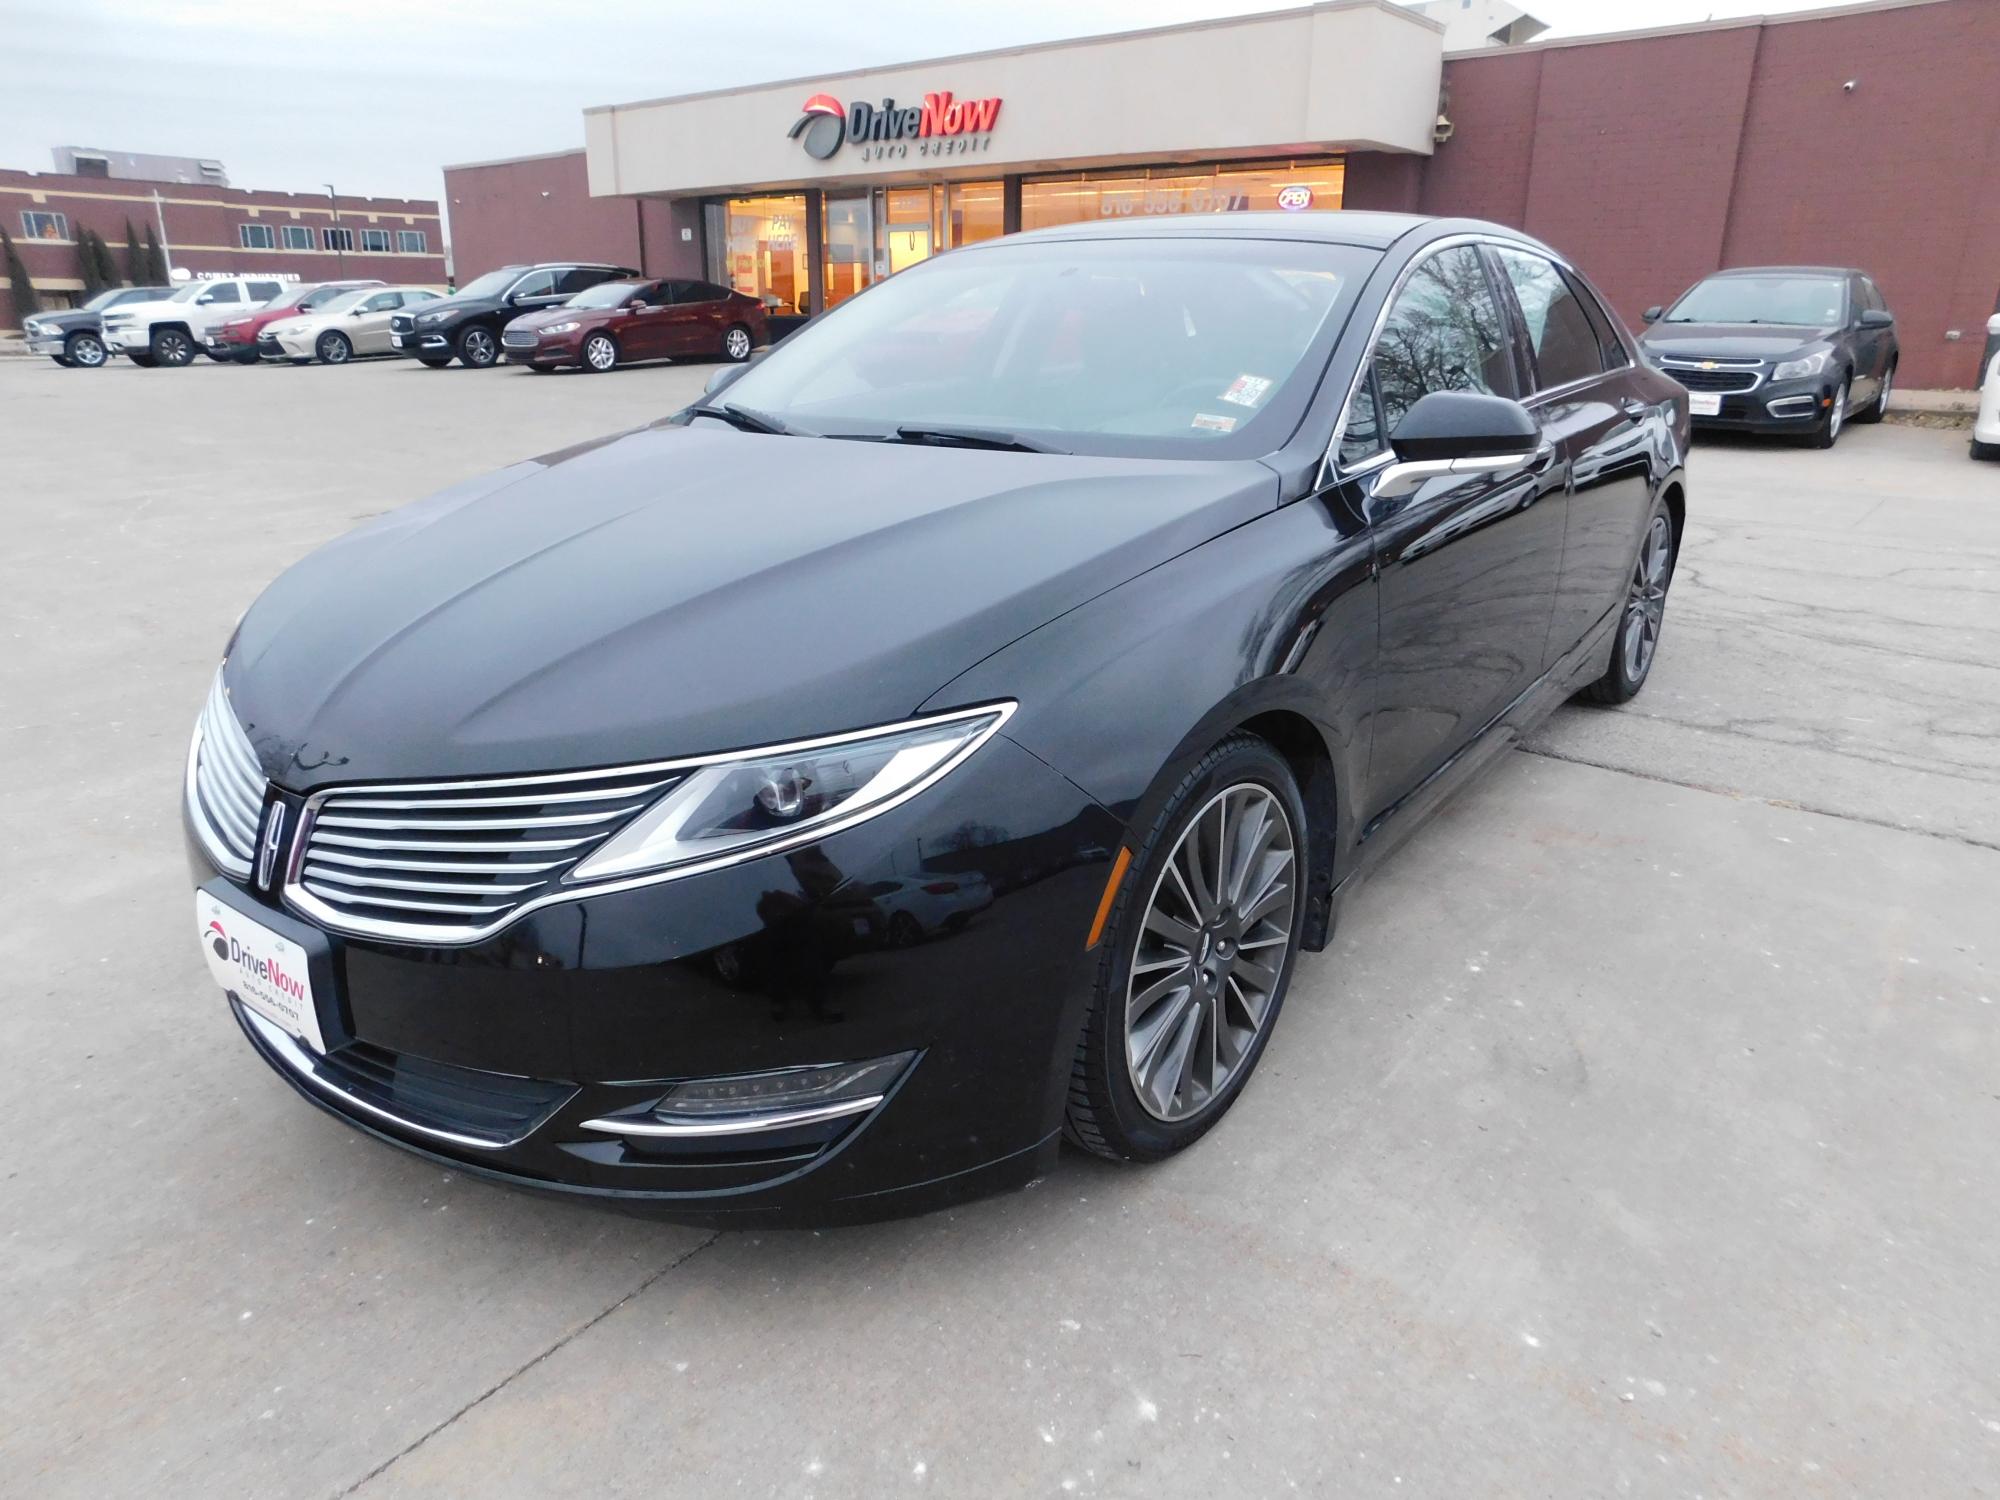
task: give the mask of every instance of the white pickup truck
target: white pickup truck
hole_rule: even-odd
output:
[[[274,299],[286,288],[276,277],[247,276],[190,281],[162,300],[122,304],[106,313],[102,324],[106,349],[124,355],[139,365],[184,366],[192,361],[216,323]]]

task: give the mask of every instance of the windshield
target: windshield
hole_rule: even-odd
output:
[[[459,289],[454,295],[461,297],[496,297],[506,290],[521,274],[520,268],[504,268],[481,275]]]
[[[292,299],[301,311],[310,311],[324,308],[335,299],[347,295],[350,289],[333,286],[323,286],[292,294]],[[282,302],[274,305],[286,305]]]
[[[733,384],[720,399],[818,435],[887,437],[898,429],[972,428],[1009,433],[1074,453],[1231,458],[1270,451],[1291,435],[1329,351],[1335,314],[1374,258],[1373,251],[1292,240],[1136,238],[1000,243],[938,257],[892,277],[799,331]]]
[[[1720,276],[1700,282],[1668,311],[1664,320],[1671,323],[1777,324],[1803,326],[1840,325],[1844,316],[1844,284],[1841,279],[1824,276],[1771,276]]]
[[[618,307],[640,292],[645,283],[627,282],[603,283],[572,296],[563,306],[580,309],[605,309]]]
[[[171,302],[182,303],[192,301],[212,284],[204,280],[195,280],[179,288],[167,300]]]
[[[123,288],[113,288],[99,293],[84,303],[80,310],[87,311],[99,311],[114,304],[126,296],[131,289]]]

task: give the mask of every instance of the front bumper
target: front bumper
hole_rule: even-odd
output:
[[[1719,393],[1719,412],[1712,414],[1691,413],[1691,422],[1697,430],[1720,430],[1805,433],[1825,417],[1836,389],[1821,376],[1777,382],[1762,381],[1753,391]],[[1670,369],[1663,372],[1672,377],[1675,372]]]
[[[580,362],[581,334],[558,335],[552,338],[532,333],[503,333],[501,343],[503,357],[510,363],[546,365],[574,364]]]
[[[449,357],[455,353],[454,336],[456,330],[445,331],[435,327],[404,329],[392,320],[390,339],[391,352],[399,356],[433,358]]]
[[[66,335],[46,334],[36,337],[31,337],[26,340],[26,346],[29,354],[55,356],[64,355],[66,346]]]
[[[238,1020],[258,1054],[309,1100],[385,1141],[494,1179],[703,1223],[822,1223],[890,1216],[1021,1183],[1047,1169],[1060,1127],[1071,1057],[1096,961],[1084,948],[1119,822],[1036,758],[998,735],[970,762],[912,802],[805,848],[698,876],[539,908],[475,947],[417,947],[325,933],[241,883],[225,881],[227,898],[263,921],[326,946],[331,983],[319,1009],[328,1052],[320,1059],[238,1007]],[[686,1141],[629,1137],[585,1124],[646,1109],[669,1082],[908,1054],[917,1058],[869,1112],[817,1124]],[[991,906],[913,946],[902,946],[869,889],[922,870],[977,874],[995,893]],[[197,883],[222,881],[190,832],[188,854]],[[970,850],[953,833],[969,826],[996,836]]]

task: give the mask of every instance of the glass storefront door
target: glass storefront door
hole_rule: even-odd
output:
[[[729,200],[720,206],[721,227],[717,235],[715,208],[710,208],[710,278],[759,299],[774,313],[804,312],[809,286],[805,236],[805,196],[801,193]],[[715,262],[719,239],[720,263]]]

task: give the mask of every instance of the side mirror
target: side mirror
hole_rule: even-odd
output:
[[[1986,330],[1989,337],[2000,337],[2000,313],[1996,313],[1987,320]]]
[[[1884,309],[1862,309],[1859,319],[1859,326],[1865,328],[1882,328],[1893,327],[1895,320],[1893,314]]]
[[[1643,321],[1649,324],[1657,321],[1663,316],[1664,308],[1658,304],[1646,309],[1642,315]]]
[[[1545,443],[1536,420],[1520,403],[1503,397],[1473,392],[1439,391],[1425,395],[1403,416],[1389,436],[1396,461],[1380,471],[1372,492],[1380,498],[1411,494],[1429,480],[1443,475],[1500,473],[1552,457],[1553,449]]]
[[[742,375],[749,366],[745,364],[726,364],[713,371],[705,384],[704,395],[712,396],[725,389]]]

